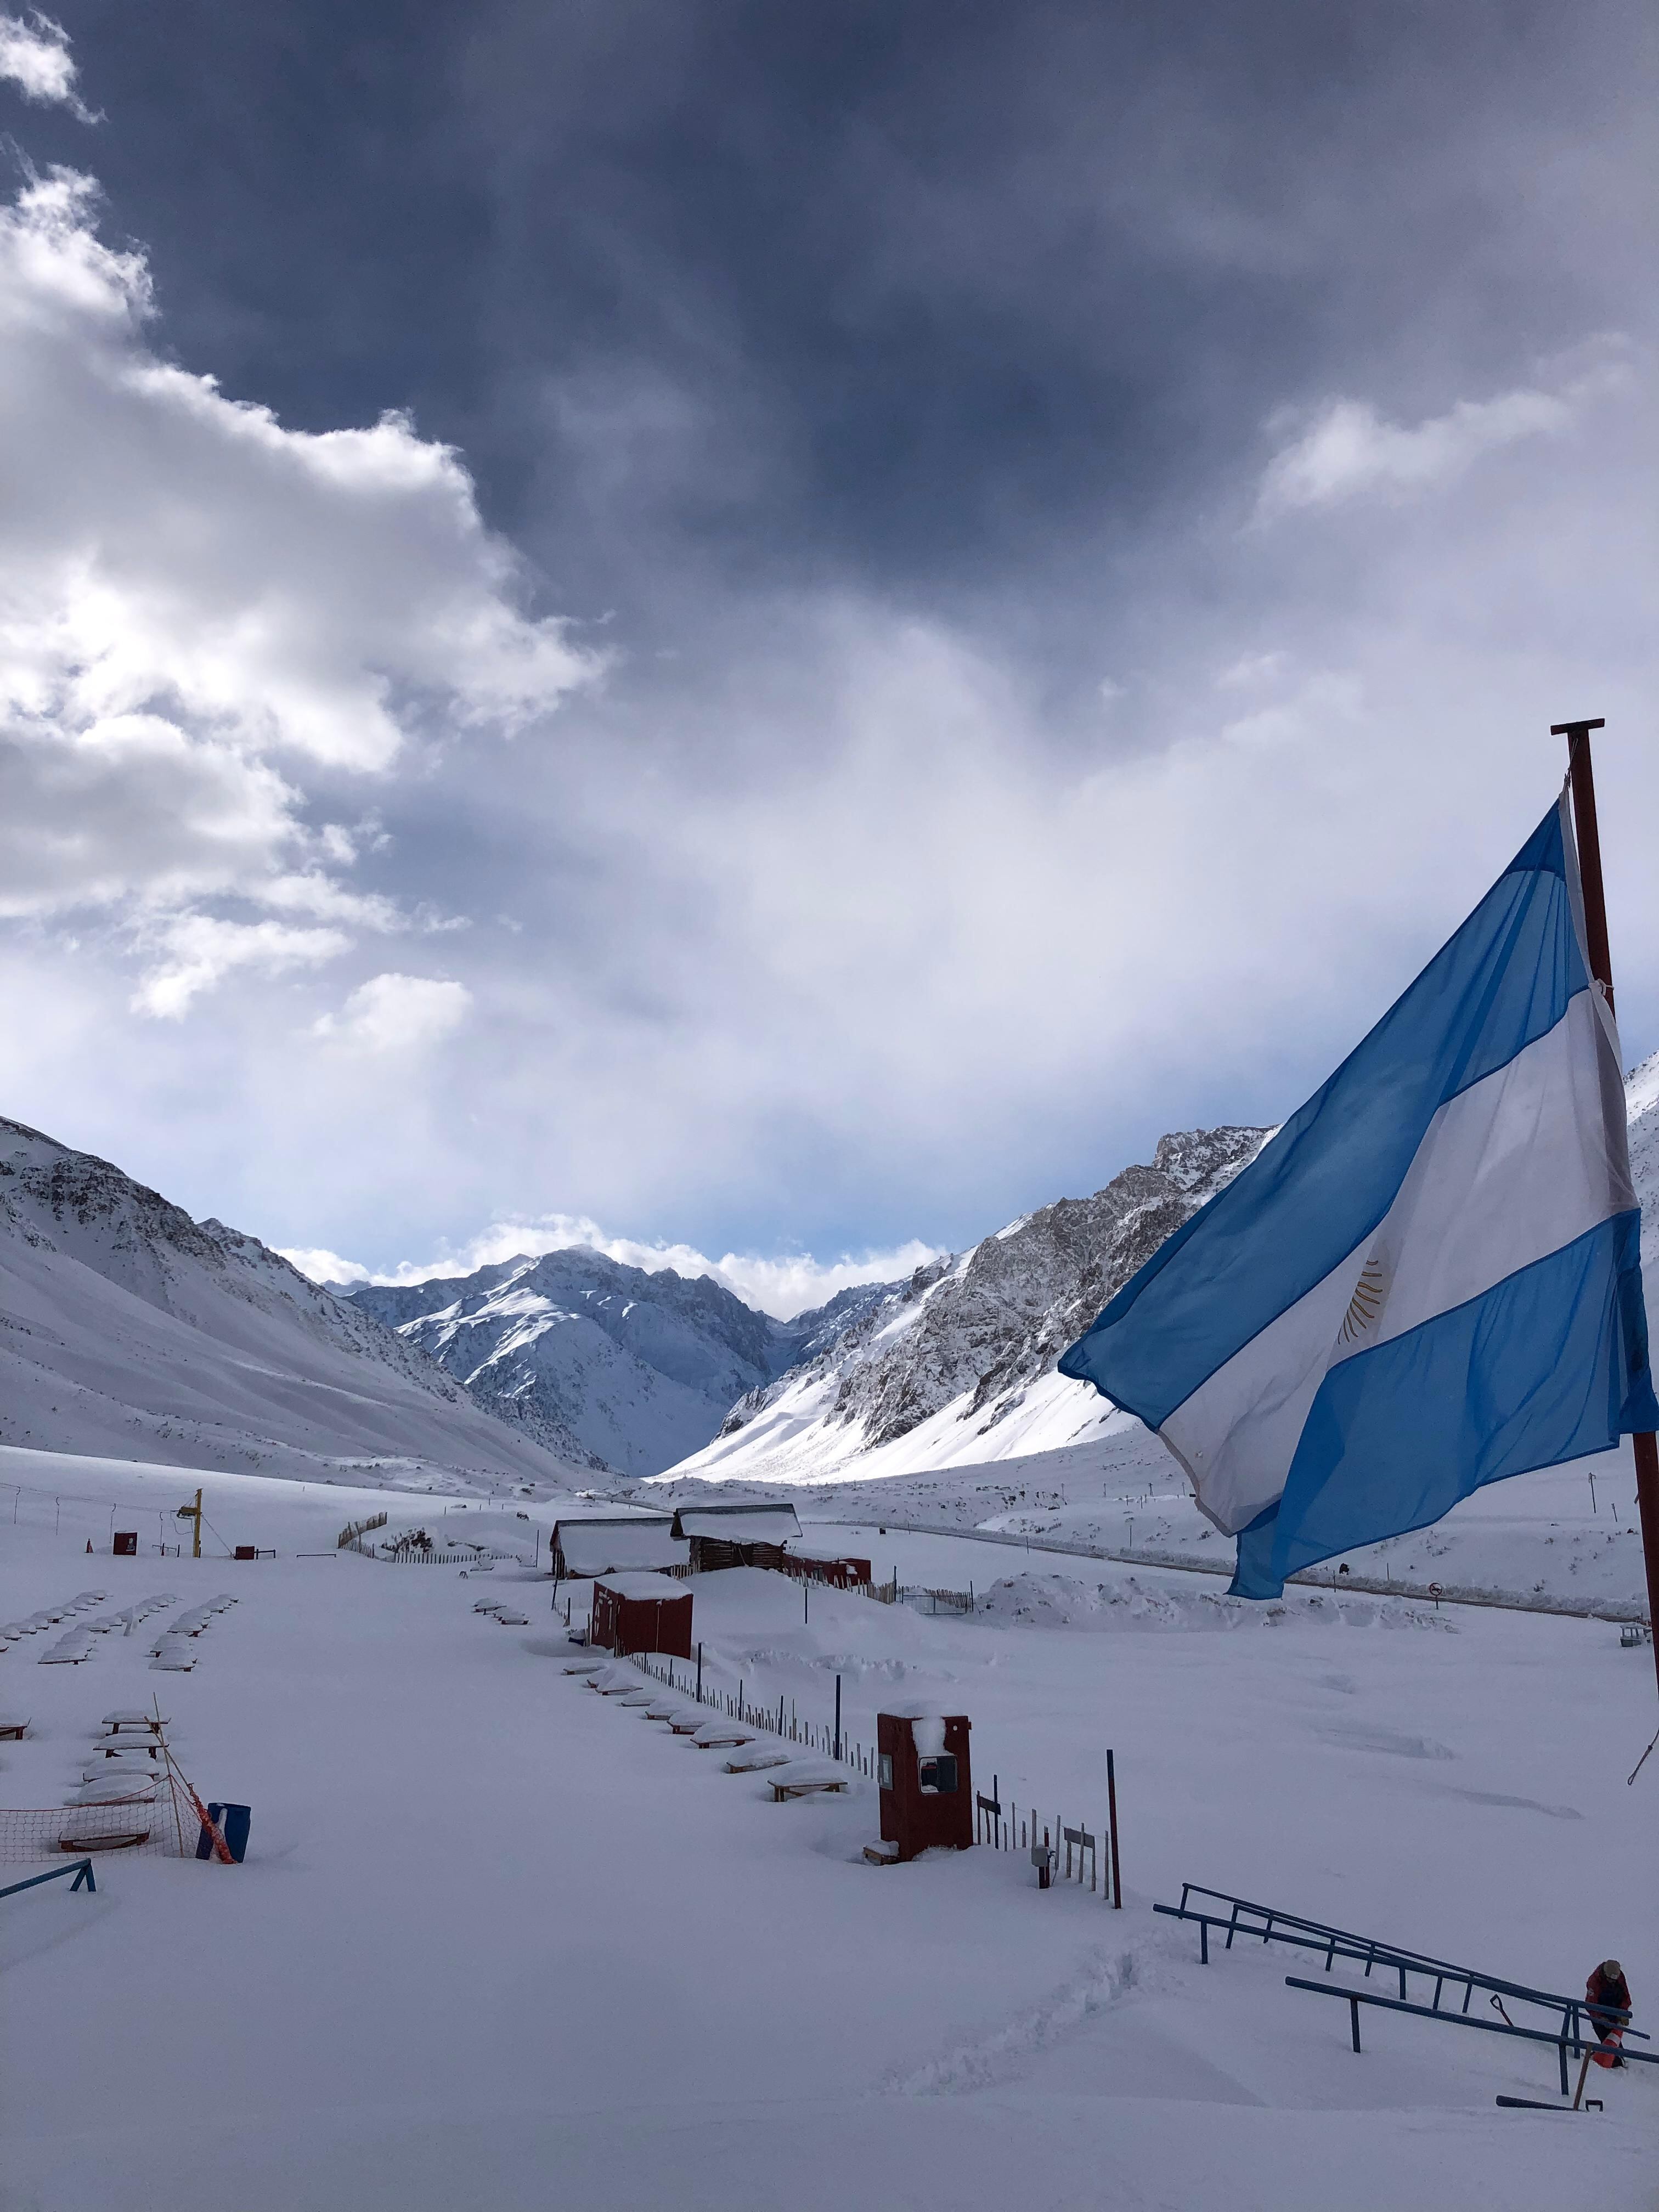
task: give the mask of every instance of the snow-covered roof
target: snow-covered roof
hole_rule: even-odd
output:
[[[785,1503],[723,1504],[678,1509],[672,1520],[675,1534],[686,1537],[706,1537],[734,1543],[765,1543],[781,1545],[801,1535],[794,1505]]]
[[[787,1547],[790,1557],[805,1560],[836,1563],[843,1563],[854,1559],[864,1559],[868,1554],[856,1552],[848,1547],[792,1540]]]
[[[691,1594],[684,1582],[662,1573],[644,1571],[637,1572],[605,1573],[599,1585],[629,1601],[690,1600]]]
[[[562,1517],[555,1523],[555,1535],[567,1576],[583,1577],[638,1571],[653,1571],[687,1563],[689,1544],[675,1535],[668,1516],[647,1517],[635,1516]]]

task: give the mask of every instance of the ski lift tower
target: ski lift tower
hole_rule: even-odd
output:
[[[191,1519],[193,1525],[192,1559],[199,1560],[201,1555],[202,1490],[199,1486],[195,1493],[193,1504],[177,1508],[176,1517]]]

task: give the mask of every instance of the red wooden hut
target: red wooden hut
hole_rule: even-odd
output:
[[[969,1848],[974,1844],[973,1803],[969,1744],[970,1724],[966,1716],[941,1717],[912,1706],[898,1712],[878,1714],[877,1735],[881,1838],[897,1847],[896,1858],[904,1862],[931,1848]]]
[[[855,1556],[828,1547],[791,1543],[782,1555],[782,1571],[798,1579],[818,1582],[841,1589],[868,1585],[872,1579],[872,1563],[869,1559]]]
[[[590,1643],[623,1656],[637,1652],[659,1652],[690,1659],[692,1656],[692,1595],[683,1581],[661,1572],[643,1571],[605,1576],[594,1582],[590,1615]]]

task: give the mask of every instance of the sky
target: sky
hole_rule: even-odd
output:
[[[1212,6],[696,5],[679,0],[223,9],[183,0],[87,0],[0,24],[0,996],[9,1114],[334,1274],[407,1275],[573,1241],[721,1278],[781,1314],[1104,1182],[1174,1127],[1279,1121],[1328,1074],[1474,904],[1553,800],[1564,764],[1551,723],[1603,714],[1597,769],[1626,1059],[1659,1044],[1655,730],[1654,21],[1639,5]]]

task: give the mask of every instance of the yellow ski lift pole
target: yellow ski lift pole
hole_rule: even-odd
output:
[[[202,1489],[198,1486],[192,1504],[177,1508],[176,1517],[192,1519],[193,1524],[192,1559],[199,1560],[201,1556]]]

